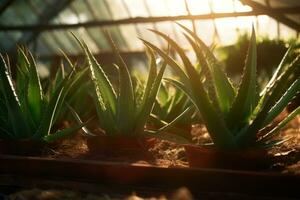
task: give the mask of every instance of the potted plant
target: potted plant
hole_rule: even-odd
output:
[[[184,110],[193,105],[184,93],[179,89],[170,84],[163,82],[158,92],[155,105],[154,105],[149,124],[155,128],[160,128],[173,120],[183,112]],[[189,112],[187,113],[171,127],[169,128],[168,132],[181,135],[181,136],[191,140],[191,136],[192,124],[197,121],[197,113],[195,107]]]
[[[150,47],[161,56],[168,65],[172,67],[180,78],[180,80],[166,79],[169,82],[184,91],[201,113],[201,117],[208,131],[213,142],[213,146],[209,145],[196,146],[190,145],[185,146],[188,159],[191,166],[202,167],[241,168],[250,168],[262,161],[266,161],[266,149],[283,142],[282,140],[275,137],[279,130],[300,112],[300,107],[298,107],[283,120],[269,131],[266,127],[271,124],[273,119],[280,114],[300,89],[300,80],[298,74],[300,69],[299,65],[300,61],[299,55],[292,63],[286,63],[286,59],[291,49],[289,49],[275,72],[265,88],[261,92],[257,91],[256,74],[256,43],[254,29],[251,37],[243,74],[239,87],[235,88],[222,70],[218,61],[210,50],[197,35],[185,27],[180,25],[184,31],[184,35],[193,48],[201,67],[199,72],[187,57],[183,49],[172,39],[163,33],[152,30],[158,35],[165,39],[168,43],[178,54],[182,60],[183,66],[174,60],[169,56],[154,45],[144,40],[144,43]]]
[[[119,79],[117,84],[113,85],[111,81],[97,61],[85,43],[74,36],[84,51],[90,71],[90,75],[94,86],[94,92],[93,96],[102,133],[91,133],[89,130],[89,136],[87,142],[88,147],[91,152],[108,153],[117,152],[141,152],[149,143],[148,138],[160,138],[185,142],[187,141],[173,134],[161,133],[168,128],[183,116],[191,108],[188,108],[175,119],[158,130],[146,130],[145,128],[147,121],[154,106],[157,93],[159,89],[166,65],[164,62],[161,66],[158,72],[154,54],[149,48],[150,66],[148,79],[144,88],[139,90],[138,94],[132,84],[132,78],[128,69],[118,50],[112,40],[110,41],[116,56],[117,64],[114,65],[119,73]]]
[[[0,149],[0,153],[21,154],[27,155],[39,153],[45,143],[50,143],[64,137],[69,136],[87,123],[85,123],[61,130],[52,130],[53,125],[61,114],[62,108],[65,102],[65,99],[71,89],[81,78],[86,73],[86,69],[74,74],[74,70],[64,77],[57,78],[51,92],[44,93],[42,88],[35,61],[33,57],[29,51],[20,49],[18,51],[18,62],[16,66],[17,72],[15,83],[12,77],[9,61],[5,61],[4,57],[1,55],[0,64]]]

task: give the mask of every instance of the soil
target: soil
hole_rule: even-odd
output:
[[[141,200],[145,199],[158,200],[172,199],[173,200],[190,200],[194,199],[211,200],[219,199],[230,200],[247,199],[268,200],[280,200],[289,198],[260,197],[245,194],[225,193],[203,193],[195,198],[187,188],[181,188],[175,191],[164,191],[160,193],[156,193],[144,194],[134,189],[129,191],[137,191],[137,193],[120,193],[122,187],[113,186],[118,192],[108,192],[102,193],[103,190],[97,193],[73,190],[63,187],[52,187],[48,183],[46,188],[36,185],[31,188],[30,187],[16,190],[5,194],[1,193],[2,189],[0,187],[0,199],[17,200],[54,200],[59,199],[90,200],[103,199],[107,200],[112,199]],[[76,136],[70,139],[59,141],[59,145],[45,148],[42,154],[43,157],[54,158],[66,158],[90,160],[111,161],[120,163],[137,164],[165,167],[188,167],[188,163],[186,159],[184,148],[179,145],[165,141],[158,141],[156,145],[143,154],[135,155],[122,154],[122,152],[118,152],[109,155],[93,154],[90,153],[86,144],[86,138],[80,131]],[[274,162],[267,171],[276,171],[286,173],[300,174],[300,115],[293,120],[278,134],[278,138],[290,138],[288,141],[270,150],[269,153],[274,156]],[[198,144],[212,142],[204,125],[200,124],[194,124],[192,130],[193,141]],[[277,120],[278,122],[287,115],[283,112]]]
[[[86,138],[80,131],[74,138],[61,141],[59,146],[56,148],[48,148],[43,152],[43,156],[53,158],[66,158],[92,160],[111,161],[122,163],[147,165],[165,167],[188,167],[188,163],[186,157],[184,149],[182,146],[166,141],[158,141],[154,147],[150,149],[144,149],[144,152],[137,154],[125,154],[116,150],[115,153],[107,154],[96,154],[90,153],[86,144]],[[290,138],[288,141],[270,150],[269,153],[273,158],[273,162],[268,171],[281,171],[285,173],[300,173],[300,116],[298,116],[293,120],[276,136],[283,139]],[[211,140],[207,131],[203,124],[194,124],[191,133],[193,138],[193,142],[197,144],[209,143]],[[282,120],[287,114],[285,110],[274,122],[275,125]]]

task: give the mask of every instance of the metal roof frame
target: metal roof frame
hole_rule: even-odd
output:
[[[275,19],[275,20],[297,31],[299,35],[300,27],[300,22],[295,21],[287,17],[286,14],[300,14],[300,5],[295,4],[291,7],[271,7],[271,2],[276,1],[266,0],[257,1],[249,0],[239,0],[245,5],[252,7],[253,11],[239,12],[235,10],[232,12],[222,13],[214,12],[210,4],[210,13],[206,14],[194,15],[191,14],[187,0],[184,0],[185,5],[186,15],[168,16],[152,16],[146,0],[143,1],[146,9],[150,17],[131,17],[133,16],[125,0],[121,0],[122,5],[125,9],[129,17],[115,20],[114,21],[113,14],[110,9],[109,4],[106,0],[103,0],[110,14],[111,20],[97,20],[92,8],[88,1],[83,3],[87,3],[86,6],[93,16],[94,20],[73,24],[67,24],[63,23],[59,24],[50,24],[51,20],[62,12],[65,8],[71,4],[75,0],[53,0],[54,2],[52,8],[47,8],[45,12],[38,13],[38,10],[33,9],[36,15],[40,16],[38,21],[36,24],[18,25],[0,25],[0,31],[7,32],[21,31],[23,34],[17,43],[25,44],[29,45],[36,40],[40,33],[44,31],[57,30],[64,30],[74,28],[85,27],[83,28],[99,27],[99,30],[103,33],[105,32],[103,28],[104,27],[129,24],[133,24],[135,29],[138,34],[141,33],[137,24],[152,23],[154,28],[157,29],[157,22],[174,21],[187,20],[191,21],[194,31],[196,31],[195,20],[203,20],[212,19],[213,21],[218,18],[249,16],[267,15]],[[15,0],[7,0],[0,5],[0,15],[4,13],[9,7],[14,5]],[[94,41],[98,48],[101,48],[93,36],[87,31],[89,37]],[[122,42],[124,39],[124,44],[129,43],[124,38],[124,36],[120,30]],[[75,13],[78,18],[79,14],[70,6],[71,11]],[[214,21],[214,28],[217,35],[218,30]],[[173,25],[174,36],[177,37],[177,33]],[[44,42],[49,49],[53,49],[48,44]],[[162,44],[162,39],[157,38],[160,44]],[[104,38],[109,45],[108,38]],[[27,0],[30,4],[32,0]],[[232,0],[233,4],[236,0]],[[49,2],[48,0],[44,2]],[[106,34],[103,35],[107,37]]]

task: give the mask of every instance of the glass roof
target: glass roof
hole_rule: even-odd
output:
[[[111,51],[111,46],[107,40],[106,31],[110,33],[113,39],[122,51],[142,51],[144,47],[139,37],[145,38],[157,45],[165,47],[165,42],[147,29],[156,29],[165,33],[174,38],[184,46],[187,42],[181,33],[179,28],[174,22],[165,20],[161,21],[155,21],[155,19],[161,17],[191,16],[190,20],[181,20],[179,22],[192,29],[194,22],[194,27],[200,37],[208,44],[226,45],[233,44],[237,39],[239,33],[249,32],[253,23],[258,35],[287,39],[297,37],[297,32],[300,26],[300,14],[294,11],[283,16],[299,26],[297,31],[288,24],[284,24],[279,20],[271,18],[260,11],[260,15],[250,16],[248,13],[257,11],[257,8],[242,4],[242,0],[130,0],[39,0],[14,0],[0,15],[0,52],[13,51],[17,43],[24,43],[35,50],[38,55],[53,55],[60,54],[60,50],[64,50],[67,54],[76,55],[81,53],[79,47],[70,33],[71,32],[85,40],[94,54],[103,51]],[[264,0],[255,0],[254,2],[267,9],[274,8],[291,8],[291,6],[296,6],[300,7],[300,1],[288,0],[271,0],[267,5]],[[96,26],[98,25],[55,29],[50,25],[73,25],[79,23],[83,25],[93,22],[105,21],[114,22],[114,20],[120,20],[119,24],[114,24],[103,26]],[[149,18],[154,18],[154,21],[125,24],[122,20],[132,19]],[[44,30],[24,30],[23,27],[29,25],[43,25],[49,27]],[[207,15],[221,13],[225,14],[232,13],[239,13],[235,16],[217,17],[213,19]],[[0,8],[9,1],[0,1]],[[243,16],[242,12],[246,12],[248,16]]]

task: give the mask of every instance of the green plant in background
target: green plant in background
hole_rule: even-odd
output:
[[[258,74],[264,73],[263,75],[269,78],[273,75],[272,74],[280,62],[282,57],[283,57],[288,48],[286,42],[282,40],[278,39],[271,39],[264,37],[257,39],[257,68]],[[225,64],[227,72],[231,75],[238,75],[242,73],[246,53],[247,53],[249,37],[248,34],[241,34],[238,39],[238,40],[235,44],[228,46],[222,47],[218,50],[224,58],[222,60]],[[292,62],[292,60],[295,55],[288,55],[288,61]],[[292,41],[288,41],[288,44],[292,44],[296,42],[291,40]]]
[[[279,130],[300,112],[300,107],[297,108],[271,130],[262,135],[258,133],[271,123],[274,118],[283,110],[300,89],[300,78],[295,74],[299,73],[300,55],[292,62],[286,65],[286,61],[291,49],[286,54],[267,85],[261,92],[257,91],[256,69],[257,55],[254,29],[251,37],[243,74],[239,87],[235,88],[231,83],[226,75],[222,70],[219,62],[210,50],[197,35],[185,27],[180,25],[184,31],[184,35],[193,48],[193,49],[201,66],[200,73],[190,61],[182,48],[172,39],[163,33],[153,30],[158,35],[165,39],[171,47],[177,52],[181,59],[183,64],[177,62],[150,42],[144,41],[145,44],[149,46],[163,58],[177,73],[180,78],[179,81],[172,79],[166,79],[171,83],[185,92],[189,97],[198,109],[216,148],[221,149],[239,150],[242,149],[262,147],[269,147],[282,142],[273,138]],[[205,79],[201,76],[205,70]]]
[[[52,127],[62,113],[66,97],[71,89],[72,89],[85,73],[87,70],[83,70],[77,73],[73,70],[67,76],[62,76],[62,71],[59,71],[53,84],[53,87],[49,93],[44,93],[37,71],[37,67],[34,59],[30,52],[20,48],[18,51],[17,74],[15,82],[13,81],[10,68],[9,61],[6,62],[4,58],[1,55],[0,68],[0,138],[13,140],[26,139],[37,140],[51,142],[57,139],[68,136],[80,129],[85,123],[61,130],[58,130],[53,133]]]
[[[169,137],[167,133],[161,133],[178,120],[184,114],[189,111],[189,108],[186,110],[172,122],[163,127],[157,131],[145,130],[145,126],[152,110],[154,105],[156,96],[159,89],[166,65],[164,63],[157,72],[158,67],[155,58],[154,53],[149,48],[150,62],[149,73],[147,81],[144,88],[142,90],[140,84],[137,84],[138,89],[133,87],[133,82],[127,66],[120,55],[118,50],[112,40],[110,41],[114,49],[117,61],[116,67],[119,73],[119,79],[118,84],[112,85],[110,80],[89,49],[85,43],[74,36],[84,51],[89,66],[91,78],[94,85],[94,99],[96,106],[100,127],[104,130],[106,135],[108,136],[143,137],[147,136],[175,140],[176,136]]]

